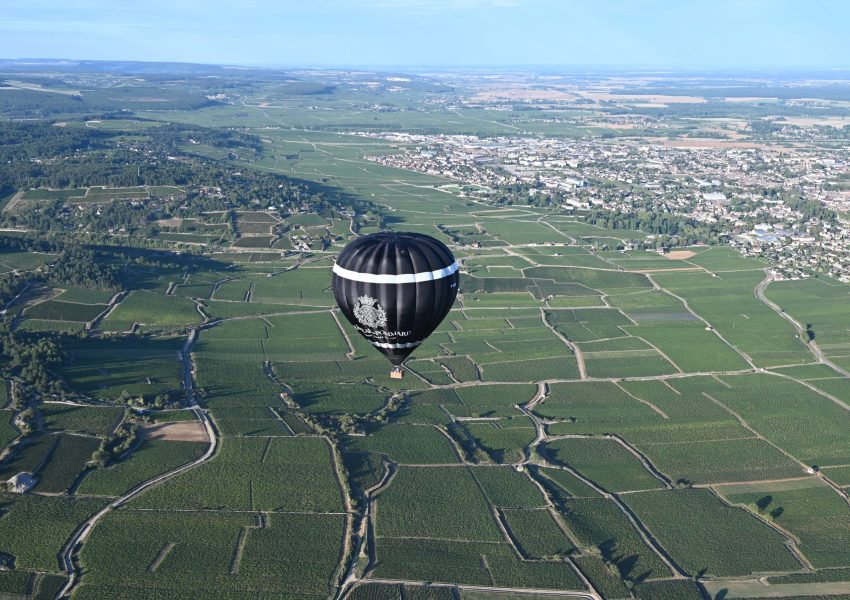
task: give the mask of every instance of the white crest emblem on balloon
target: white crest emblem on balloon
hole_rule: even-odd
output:
[[[359,297],[356,305],[353,310],[355,316],[360,324],[370,328],[385,328],[387,324],[387,315],[376,299],[365,295]]]

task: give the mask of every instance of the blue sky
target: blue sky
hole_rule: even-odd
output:
[[[241,0],[0,0],[0,58],[34,57],[174,61],[279,66],[355,66],[431,65],[438,66],[582,65],[723,68],[826,68],[850,66],[850,1],[840,0]]]

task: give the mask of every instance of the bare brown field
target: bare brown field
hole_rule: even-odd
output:
[[[833,127],[839,129],[847,125],[850,125],[850,117],[787,117],[784,122],[790,124],[802,127],[823,126]]]
[[[160,439],[172,441],[209,442],[205,428],[200,422],[194,421],[186,421],[184,422],[166,423],[144,428],[141,434],[144,439]]]
[[[725,102],[739,103],[756,102],[774,102],[778,101],[778,98],[772,97],[724,97]]]
[[[621,123],[623,124],[608,122],[589,122],[585,124],[591,127],[611,129],[620,129],[624,130],[637,129],[642,129],[643,126],[631,123]]]
[[[649,95],[619,94],[615,92],[577,92],[582,96],[586,98],[598,101],[631,102],[662,104],[707,103],[705,98],[694,96],[680,96],[647,94]]]
[[[696,255],[697,253],[692,251],[686,250],[675,250],[677,251],[672,251],[664,255],[668,260],[682,260],[690,258]]]
[[[531,89],[520,87],[510,87],[508,88],[496,89],[483,91],[476,93],[473,97],[474,100],[488,101],[497,100],[527,100],[560,101],[574,101],[581,97],[574,93],[558,90],[549,90]]]

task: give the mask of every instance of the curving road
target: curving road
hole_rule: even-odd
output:
[[[188,402],[193,412],[205,427],[210,444],[205,454],[196,460],[140,484],[87,519],[74,533],[64,547],[59,556],[62,567],[69,575],[68,581],[54,599],[58,600],[69,598],[74,589],[78,585],[81,573],[75,562],[74,557],[97,523],[111,511],[120,507],[133,499],[149,488],[202,464],[214,456],[218,448],[218,436],[212,421],[206,411],[197,405],[193,389],[191,364],[189,356],[189,350],[197,337],[197,329],[193,329],[182,349],[184,368],[184,384]]]

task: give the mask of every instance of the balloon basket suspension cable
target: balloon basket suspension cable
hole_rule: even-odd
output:
[[[390,373],[390,377],[394,379],[403,379],[404,375],[404,373],[401,366],[397,366],[392,369]]]

